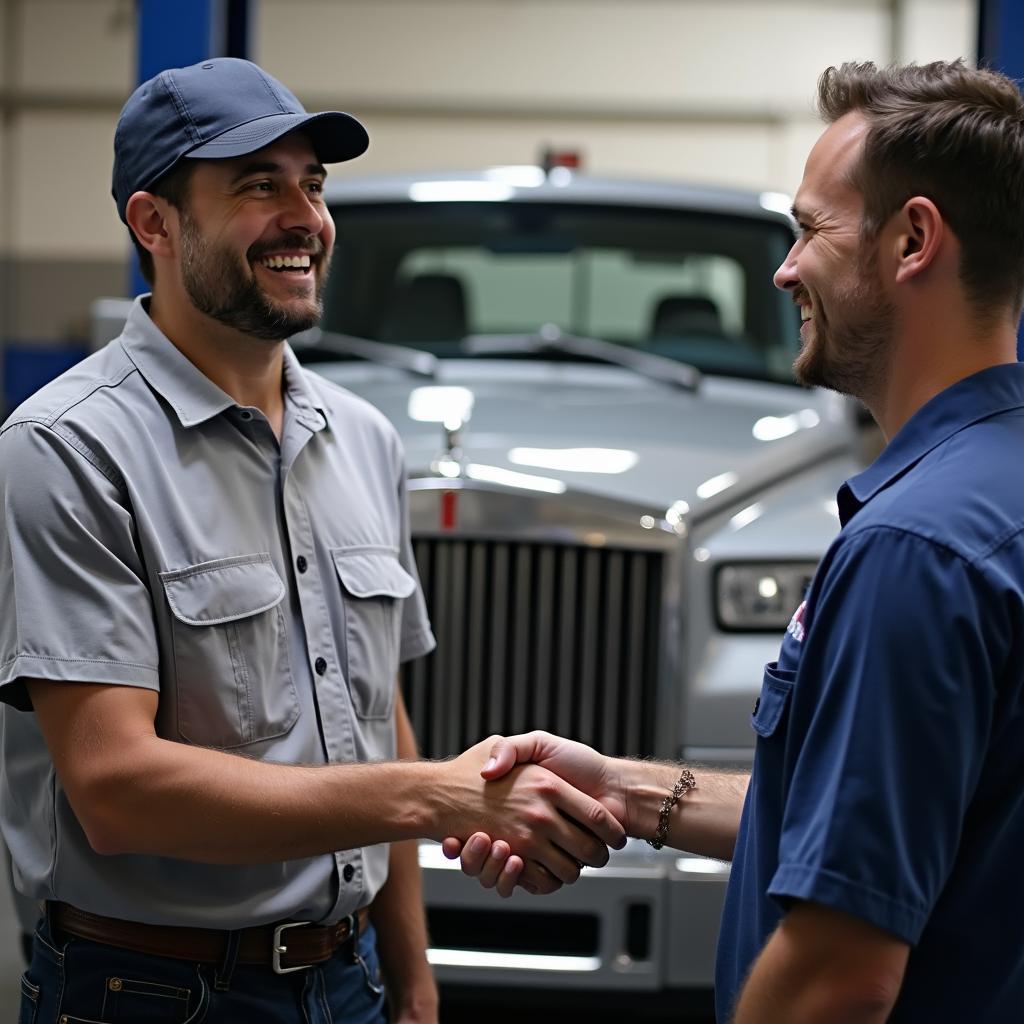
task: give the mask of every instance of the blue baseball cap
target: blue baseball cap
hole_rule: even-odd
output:
[[[300,127],[308,136],[319,161],[326,163],[345,161],[361,155],[368,147],[368,135],[362,124],[350,114],[336,111],[308,113],[291,91],[252,62],[235,58],[212,58],[186,68],[166,70],[139,86],[124,105],[115,133],[112,191],[121,220],[125,222],[127,201],[134,192],[148,189],[183,159],[224,159],[249,154]]]

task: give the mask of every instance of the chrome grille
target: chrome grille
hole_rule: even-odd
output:
[[[540,728],[583,741],[609,754],[647,755],[654,751],[655,709],[663,556],[655,552],[539,543],[420,538],[414,541],[415,556],[438,645],[434,653],[407,666],[401,684],[423,755],[433,757],[457,753],[493,732],[509,734]]]

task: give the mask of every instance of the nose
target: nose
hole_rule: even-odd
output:
[[[797,287],[800,282],[797,268],[799,252],[801,248],[801,242],[798,240],[793,244],[786,257],[773,276],[773,284],[780,290],[791,290]]]
[[[326,211],[322,205],[313,200],[303,187],[294,187],[285,192],[279,219],[280,225],[283,229],[313,236],[320,234],[325,225]]]

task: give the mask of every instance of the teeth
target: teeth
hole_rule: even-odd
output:
[[[800,306],[800,312],[801,320],[805,322],[811,319],[812,311],[810,307],[804,306]]]
[[[262,265],[272,269],[292,268],[303,269],[308,269],[311,264],[309,255],[302,255],[300,256],[273,256],[267,257],[261,260]]]

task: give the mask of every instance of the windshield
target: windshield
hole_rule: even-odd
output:
[[[706,372],[791,382],[800,324],[792,301],[773,287],[771,277],[793,240],[785,225],[765,220],[664,209],[528,203],[413,203],[331,207],[337,226],[337,242],[325,298],[325,330],[424,349],[442,358],[470,357],[460,342],[468,335],[509,335],[509,356],[538,359],[585,359],[581,354],[525,352],[511,344],[516,336],[535,334],[542,325],[553,324],[565,333],[601,339],[689,363]],[[487,355],[504,354],[492,344]]]

